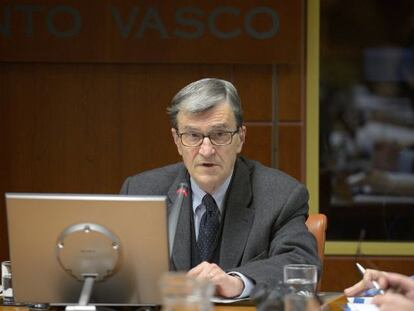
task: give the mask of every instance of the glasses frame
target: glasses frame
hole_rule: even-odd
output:
[[[198,147],[202,145],[205,138],[208,138],[211,144],[215,146],[224,146],[229,145],[232,143],[234,135],[240,132],[240,127],[239,127],[234,131],[222,131],[222,132],[227,134],[231,134],[229,142],[225,144],[216,144],[210,137],[211,134],[203,135],[205,134],[200,133],[200,134],[202,137],[199,143],[192,145],[185,144],[183,141],[182,136],[186,134],[189,134],[189,132],[185,132],[181,133],[176,128],[176,133],[179,138],[182,145],[186,147]]]

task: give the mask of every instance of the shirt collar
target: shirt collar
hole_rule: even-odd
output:
[[[225,195],[229,186],[233,172],[233,170],[231,173],[221,186],[219,186],[215,192],[210,194],[213,196],[213,197],[220,211],[220,213],[222,213],[224,206],[224,201]],[[197,207],[201,204],[202,200],[202,199],[206,193],[206,192],[201,189],[196,182],[192,177],[190,177],[190,181],[192,193],[192,203],[193,211],[195,212]]]

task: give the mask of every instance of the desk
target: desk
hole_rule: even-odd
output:
[[[321,299],[324,304],[321,308],[322,311],[338,311],[343,310],[343,306],[347,303],[346,298],[340,293],[321,293]],[[245,304],[241,304],[235,303],[237,304],[218,304],[214,306],[214,311],[256,311],[256,307],[253,305]],[[0,311],[29,311],[29,307],[5,306],[0,306]],[[56,310],[65,310],[62,308],[56,308]]]
[[[215,311],[255,311],[256,309],[256,307],[252,305],[251,306],[235,305],[215,305],[214,310]]]
[[[215,305],[214,310],[215,311],[256,311],[256,307],[252,305],[233,305],[230,304],[226,305]],[[0,306],[0,311],[29,311],[29,308],[27,307],[4,306]],[[64,310],[63,308],[59,308],[58,310]]]

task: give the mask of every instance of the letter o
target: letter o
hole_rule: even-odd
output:
[[[256,39],[269,39],[277,33],[279,29],[279,17],[275,11],[268,7],[256,7],[249,11],[246,15],[244,22],[245,29],[248,34],[252,37]],[[259,14],[265,14],[270,16],[272,20],[272,27],[268,30],[264,32],[260,32],[255,29],[252,25],[253,18]]]
[[[47,19],[47,28],[49,32],[56,37],[65,38],[73,36],[79,34],[81,27],[81,17],[78,11],[72,7],[64,5],[60,5],[53,8],[48,12]],[[73,22],[72,27],[65,31],[57,30],[54,24],[54,19],[56,15],[62,13],[66,13],[72,16]]]
[[[217,17],[225,13],[228,14],[236,15],[236,16],[240,14],[240,9],[235,8],[231,7],[226,7],[222,6],[224,7],[217,7],[210,15],[208,19],[208,23],[211,33],[215,36],[222,39],[227,39],[234,38],[240,35],[241,31],[238,27],[232,31],[224,32],[217,28],[216,21]]]

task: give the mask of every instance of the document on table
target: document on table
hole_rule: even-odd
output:
[[[348,297],[348,302],[345,308],[345,310],[354,311],[378,311],[379,309],[377,306],[371,303],[372,297],[350,297],[349,299]]]
[[[214,303],[220,303],[225,304],[234,303],[236,302],[249,300],[249,298],[226,298],[216,297],[217,296],[213,297],[213,298],[209,300]]]

